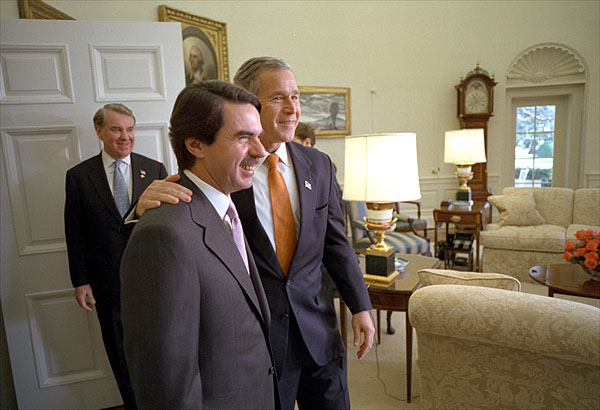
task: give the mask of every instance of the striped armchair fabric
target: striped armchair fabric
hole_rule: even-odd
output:
[[[350,224],[352,237],[352,244],[356,252],[360,254],[364,254],[369,246],[376,241],[374,236],[366,230],[363,222],[366,215],[366,206],[364,202],[345,201],[346,209]],[[389,245],[394,247],[397,253],[410,254],[430,254],[430,244],[427,239],[411,233],[394,231],[386,233],[385,240]]]

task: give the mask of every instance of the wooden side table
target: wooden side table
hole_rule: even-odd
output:
[[[600,282],[591,279],[589,275],[578,265],[565,263],[563,264],[554,264],[543,266],[535,266],[530,269],[529,274],[532,279],[541,284],[548,286],[548,296],[553,297],[555,293],[594,298],[600,299]]]
[[[480,272],[481,268],[479,246],[480,242],[479,240],[480,232],[488,222],[490,213],[490,203],[478,201],[474,203],[470,210],[462,208],[453,208],[452,205],[448,206],[443,206],[433,211],[434,215],[435,234],[434,239],[434,256],[437,252],[438,231],[441,224],[446,223],[446,237],[448,233],[449,224],[452,223],[458,226],[474,231],[476,242],[476,251],[475,270]]]

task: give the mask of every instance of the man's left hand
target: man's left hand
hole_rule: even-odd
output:
[[[356,313],[352,317],[352,326],[354,334],[354,339],[353,346],[358,347],[361,340],[361,333],[364,333],[364,340],[357,353],[357,356],[360,361],[371,349],[373,345],[375,329],[371,317],[368,310],[367,310]]]

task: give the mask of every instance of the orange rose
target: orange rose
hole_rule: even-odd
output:
[[[596,252],[590,252],[585,255],[586,260],[587,259],[590,259],[599,261],[600,259],[600,255]]]
[[[587,243],[586,248],[588,250],[594,252],[598,251],[598,248],[600,244],[600,241],[595,239],[592,239],[594,240],[591,240]]]
[[[575,244],[571,241],[567,241],[565,245],[565,251],[573,251],[575,248]]]
[[[566,251],[562,254],[562,258],[567,261],[569,261],[573,255],[571,252],[567,251]]]
[[[590,258],[586,257],[584,263],[585,266],[590,269],[596,269],[596,266],[597,268],[599,264],[598,259]],[[597,254],[596,255],[597,257]]]
[[[574,252],[575,255],[581,257],[585,255],[588,251],[583,247],[579,248],[577,248]]]
[[[584,230],[580,230],[575,233],[575,237],[579,240],[583,240],[585,237],[585,232]]]

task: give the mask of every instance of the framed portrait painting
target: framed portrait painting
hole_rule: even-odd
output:
[[[300,94],[301,116],[300,121],[310,124],[315,130],[316,137],[326,138],[341,137],[350,135],[350,88],[334,87],[325,87],[299,86]]]
[[[184,12],[164,5],[159,5],[159,21],[168,22],[181,22],[183,45],[183,51],[186,85],[192,84],[204,80],[215,79],[229,81],[228,53],[227,47],[226,24]]]

